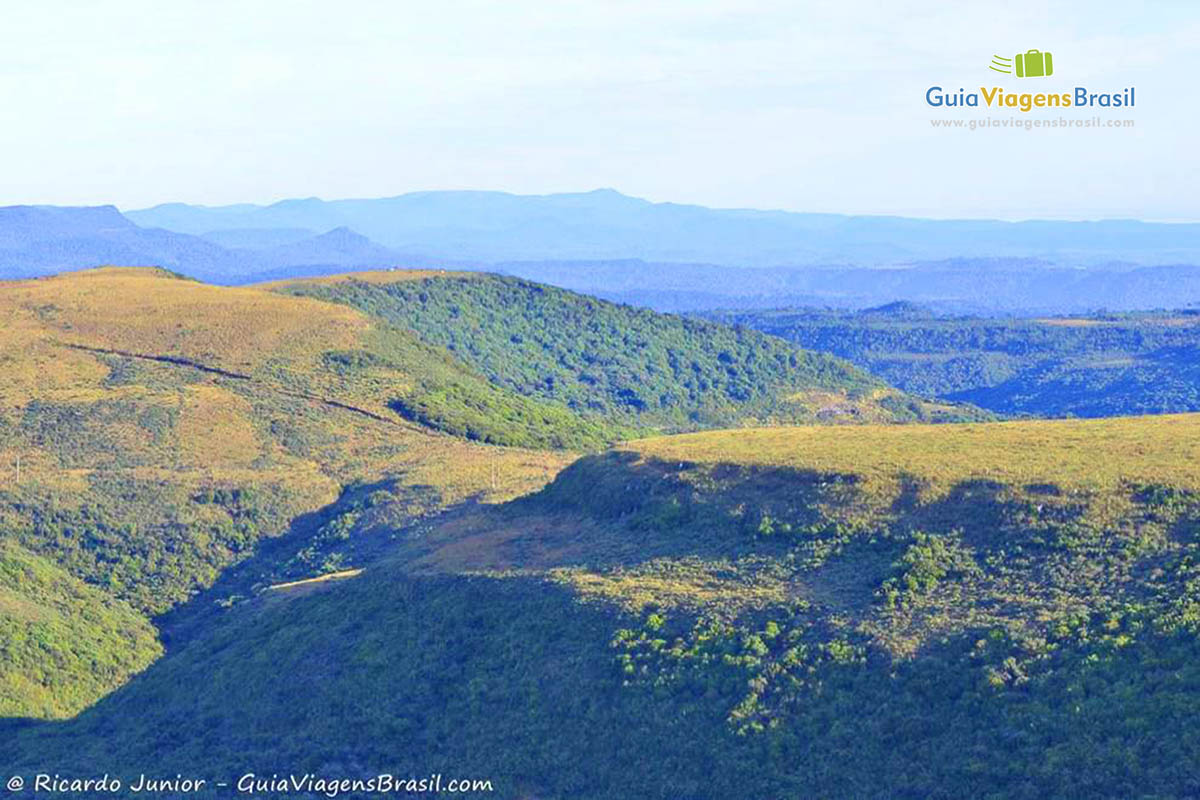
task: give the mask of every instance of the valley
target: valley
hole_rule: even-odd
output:
[[[634,441],[574,462],[538,493],[437,518],[400,537],[363,571],[296,594],[271,592],[234,605],[136,678],[68,723],[20,728],[0,753],[18,766],[158,763],[171,770],[202,762],[220,776],[304,762],[317,772],[415,771],[432,762],[495,778],[504,796],[678,797],[678,792],[874,796],[885,790],[937,798],[994,792],[1029,798],[1074,791],[1121,794],[1136,787],[1178,792],[1200,741],[1190,734],[1196,682],[1195,534],[1200,528],[1199,420],[1186,416],[1091,421],[767,429],[692,434]]]
[[[503,797],[1002,796],[1185,794],[1200,746],[1189,725],[1199,695],[1200,414],[1165,414],[1066,420],[1001,420],[975,406],[907,393],[845,360],[750,329],[623,306],[510,277],[428,270],[369,272],[235,288],[209,286],[159,269],[106,268],[1,285],[0,468],[11,465],[0,485],[0,761],[17,773],[85,774],[96,763],[118,775],[196,773],[210,782],[302,768],[318,776],[444,773],[489,778]],[[1047,338],[1107,327],[1049,322]],[[1012,326],[1003,339],[1035,342],[1028,327]],[[839,320],[827,340],[856,341]]]
[[[769,381],[752,372],[710,412],[694,396],[677,400],[667,414],[641,413],[619,405],[619,392],[574,378],[571,398],[497,379],[408,328],[344,305],[262,288],[216,288],[158,270],[110,268],[0,286],[0,359],[6,378],[0,389],[0,526],[9,572],[5,603],[25,644],[0,663],[0,700],[10,715],[66,716],[130,678],[161,650],[148,624],[214,586],[237,585],[209,602],[227,604],[267,586],[347,569],[380,543],[347,545],[351,530],[368,527],[380,534],[459,503],[503,501],[538,488],[578,454],[639,433],[763,419],[770,411],[796,420],[817,418],[825,407],[848,408],[844,418],[918,418],[926,407],[838,360],[806,353],[757,334],[740,337],[740,350],[697,349],[682,321],[640,311],[639,319],[659,322],[643,334],[644,345],[664,360],[678,346],[698,375],[730,375],[763,352]],[[598,358],[617,357],[622,370],[656,371],[659,363],[616,342],[591,347]],[[386,278],[438,294],[447,279],[416,273],[387,273]],[[76,607],[64,618],[39,611],[65,594],[92,610],[79,617]],[[91,655],[80,659],[62,628],[85,632]],[[42,648],[54,654],[56,668],[45,675],[32,654]],[[568,341],[578,339],[577,316],[554,333]],[[115,657],[116,635],[135,643],[128,656]],[[501,298],[510,285],[498,281],[490,291]],[[565,364],[556,373],[565,383],[573,366]],[[607,306],[618,317],[635,313]],[[247,559],[265,547],[272,555]]]
[[[495,800],[1194,800],[1200,797],[1200,234],[1192,76],[1200,69],[1200,7],[1193,3],[968,5],[848,2],[164,3],[11,3],[0,27],[0,82],[6,99],[0,196],[0,800],[373,800],[451,796]]]

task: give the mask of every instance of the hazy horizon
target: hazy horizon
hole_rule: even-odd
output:
[[[611,185],[631,196],[712,207],[950,219],[1089,219],[1200,220],[1193,133],[1199,118],[1189,82],[1200,66],[1200,8],[1181,2],[1141,8],[1115,3],[1052,2],[997,11],[924,2],[900,8],[861,0],[837,6],[785,2],[521,3],[502,6],[464,0],[429,6],[356,0],[332,10],[318,3],[209,4],[111,0],[83,7],[48,3],[10,8],[0,39],[0,86],[15,114],[0,131],[0,151],[8,155],[0,203],[145,207],[172,201],[217,205],[298,197],[384,197],[420,190],[491,190],[540,195]],[[1094,109],[1102,119],[1132,118],[1132,129],[1045,130],[931,128],[938,115],[1027,120],[1049,112],[934,110],[924,100],[929,86],[954,90],[994,85],[1010,92],[1138,89],[1135,109]],[[1054,52],[1054,77],[1027,82],[988,71],[989,58],[1033,48]]]
[[[1162,224],[1200,224],[1200,219],[1158,219],[1139,217],[1057,217],[1053,216],[1035,217],[940,216],[926,215],[857,213],[848,211],[812,211],[803,209],[777,208],[761,206],[727,206],[685,202],[670,199],[658,200],[631,194],[608,185],[588,189],[553,192],[518,192],[501,189],[420,189],[374,196],[321,197],[317,195],[282,197],[266,200],[250,200],[221,203],[190,202],[186,200],[170,200],[148,206],[123,207],[114,203],[100,204],[115,206],[122,214],[147,210],[162,206],[181,205],[214,210],[244,206],[264,208],[288,202],[314,200],[326,203],[357,201],[384,200],[414,195],[455,192],[462,193],[499,194],[517,197],[544,197],[594,194],[600,192],[614,192],[630,199],[641,200],[658,205],[693,206],[724,211],[750,211],[774,213],[805,214],[857,217],[888,217],[922,219],[937,221],[977,221],[1024,222],[1050,221],[1063,222],[1117,222],[1126,221]]]
[[[24,203],[7,203],[1,207],[95,207],[112,206],[123,214],[145,211],[164,206],[182,205],[213,210],[247,207],[265,208],[289,202],[314,200],[326,203],[357,201],[384,200],[407,196],[448,192],[465,193],[498,194],[520,197],[546,197],[568,195],[584,195],[602,192],[614,192],[630,199],[641,200],[658,205],[692,206],[724,211],[751,211],[772,213],[813,214],[854,217],[887,217],[921,219],[935,221],[992,221],[1017,223],[1046,221],[1067,222],[1140,222],[1160,224],[1200,224],[1200,220],[1184,219],[1162,219],[1131,217],[1017,217],[1009,218],[980,216],[970,217],[856,213],[847,211],[810,211],[806,210],[748,206],[725,206],[683,202],[672,200],[655,200],[630,194],[613,187],[598,187],[591,189],[557,192],[516,192],[499,189],[420,189],[376,196],[324,197],[316,195],[285,197],[263,200],[250,200],[221,203],[191,202],[185,199],[170,200],[146,206],[123,206],[108,201],[88,204]]]

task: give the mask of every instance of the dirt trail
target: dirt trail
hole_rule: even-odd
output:
[[[391,418],[367,409],[329,398],[270,385],[248,374],[235,372],[211,366],[189,359],[181,357],[130,352],[122,350],[90,346],[73,343],[59,343],[63,346],[81,351],[141,360],[194,369],[202,372],[236,380],[249,382],[267,390],[284,396],[316,402],[330,407],[355,413],[383,423],[411,430],[415,430],[432,435],[426,428],[398,419]]]

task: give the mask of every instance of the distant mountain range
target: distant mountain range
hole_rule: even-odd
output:
[[[709,208],[641,200],[608,189],[590,192],[533,196],[467,191],[422,192],[381,199],[324,201],[313,198],[258,205],[207,207],[175,203],[122,213],[112,206],[78,208],[27,206],[0,208],[0,278],[28,277],[107,264],[159,266],[210,282],[229,284],[392,266],[437,267],[499,271],[621,301],[671,311],[792,306],[866,307],[896,300],[918,301],[941,311],[995,313],[1142,309],[1200,303],[1200,224],[1172,224],[1117,220],[1101,222],[937,220]]]
[[[196,206],[174,203],[128,213],[136,224],[203,236],[281,229],[322,232],[343,226],[397,251],[470,261],[593,260],[634,258],[668,262],[696,262],[740,266],[878,265],[961,257],[1038,257],[1071,264],[1122,261],[1145,265],[1200,260],[1200,225],[1117,220],[1100,222],[940,220],[711,208],[670,203],[655,203],[603,189],[590,192],[534,196],[472,191],[421,192],[380,199],[323,201],[315,198],[282,201],[271,205]]]
[[[133,223],[112,206],[73,208],[30,206],[0,208],[0,274],[4,277],[22,277],[105,264],[136,265],[159,265],[170,268],[183,268],[196,274],[237,273],[231,254],[222,247],[200,238],[158,229],[145,229]]]
[[[112,206],[83,207],[14,206],[0,209],[0,278],[23,278],[104,265],[158,266],[213,283],[238,284],[278,278],[396,265],[438,266],[444,261],[400,253],[382,246],[343,226],[318,233],[304,229],[220,231],[204,236],[138,224]]]

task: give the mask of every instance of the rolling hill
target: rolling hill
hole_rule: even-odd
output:
[[[415,332],[425,343],[447,349],[494,384],[523,396],[561,406],[586,419],[606,420],[630,431],[674,431],[762,422],[865,421],[978,418],[974,410],[920,403],[902,395],[837,358],[795,348],[758,333],[636,309],[525,281],[476,273],[398,272],[353,274],[267,285],[275,291],[348,305],[394,326]],[[413,418],[427,420],[424,409],[415,406],[408,411]]]
[[[231,782],[250,772],[361,779],[378,773],[492,780],[496,797],[541,797],[1184,797],[1194,792],[1200,686],[1200,414],[944,425],[884,423],[973,412],[922,404],[835,358],[812,354],[756,332],[624,307],[512,278],[436,271],[368,273],[240,288],[213,287],[156,269],[105,269],[0,285],[0,659],[0,761],[15,774],[89,775],[98,766],[127,780],[146,769]],[[921,309],[900,304],[871,312],[888,320],[929,321]],[[866,424],[761,426],[817,419]],[[625,435],[733,426],[627,440]]]
[[[431,385],[476,399],[482,411],[462,411],[473,420],[503,408],[505,430],[588,439],[590,428],[568,414],[504,392],[411,335],[375,323],[349,308],[254,290],[211,287],[154,270],[108,269],[0,285],[0,357],[6,377],[0,391],[0,530],[15,570],[5,588],[5,609],[31,609],[17,641],[42,642],[47,663],[38,665],[22,645],[0,660],[5,710],[19,715],[76,712],[148,661],[156,651],[148,620],[186,601],[266,540],[286,534],[313,512],[338,502],[347,486],[370,485],[417,514],[475,497],[507,497],[546,481],[566,456],[475,444],[408,423],[389,409],[390,399]],[[272,569],[303,576],[338,567],[337,558],[327,553],[320,562],[301,555]],[[52,657],[67,629],[98,656]],[[34,609],[63,607],[58,596],[79,597],[76,615],[57,618]],[[107,657],[122,635],[136,643],[124,660]],[[51,686],[58,705],[44,700]]]
[[[169,773],[203,766],[212,779],[303,768],[321,776],[423,775],[432,768],[454,777],[487,778],[503,797],[990,796],[1183,797],[1192,793],[1200,740],[1192,723],[1200,694],[1196,548],[1200,546],[1200,416],[939,426],[808,427],[709,432],[636,441],[581,459],[536,494],[438,519],[401,538],[356,578],[271,591],[236,607],[126,685],[68,723],[26,726],[0,742],[0,758],[19,769],[81,770],[101,762],[117,773],[151,762]]]
[[[834,407],[833,419],[911,419],[925,408],[838,360],[815,356],[755,333],[733,335],[720,326],[634,311],[497,278],[414,272],[270,288],[219,288],[156,269],[105,268],[0,286],[0,536],[8,569],[0,598],[13,642],[0,651],[0,702],[9,715],[59,716],[77,712],[142,668],[159,653],[152,619],[163,642],[179,642],[267,585],[352,571],[432,512],[480,501],[497,502],[537,489],[575,456],[636,433],[758,421],[766,408],[806,420]],[[526,330],[552,306],[529,301],[544,292],[567,308],[593,303],[609,325],[631,324],[642,350],[627,353],[621,340],[594,346],[596,355],[621,366],[590,385],[556,372],[572,393],[538,392],[491,369],[497,362],[448,349],[435,332],[452,328],[444,316],[418,334],[400,316],[375,314],[303,294],[321,287],[410,285],[429,298],[429,309],[505,307],[506,319],[486,323],[495,338]],[[724,377],[761,355],[764,368],[738,377],[745,396],[727,396],[711,408],[687,396],[667,415],[623,411],[611,404],[657,370],[656,355],[678,351],[702,376]],[[582,342],[587,320],[577,315],[557,320],[554,334]],[[714,341],[736,346],[725,361]],[[349,532],[366,528],[377,535],[351,539]],[[463,293],[465,280],[485,291]],[[533,372],[548,366],[529,357]]]

